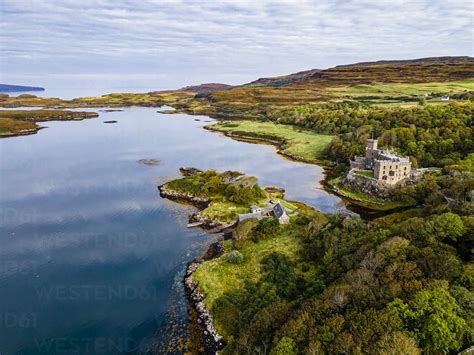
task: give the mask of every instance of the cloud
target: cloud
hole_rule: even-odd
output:
[[[65,73],[70,74],[111,73],[123,76],[145,74],[166,75],[168,82],[163,84],[173,87],[204,81],[223,81],[232,77],[235,84],[260,76],[282,74],[312,68],[318,68],[362,60],[411,58],[442,55],[468,55],[473,53],[473,3],[465,0],[440,1],[420,0],[416,1],[394,0],[389,1],[349,0],[312,1],[306,0],[271,1],[184,1],[143,0],[139,2],[127,0],[2,0],[0,31],[2,81],[14,81],[16,75]]]

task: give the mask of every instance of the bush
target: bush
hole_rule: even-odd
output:
[[[244,257],[241,252],[240,252],[236,250],[232,250],[227,256],[227,262],[228,262],[232,264],[242,264],[244,261]]]
[[[279,227],[279,223],[277,219],[275,218],[266,218],[259,221],[259,222],[252,232],[252,239],[254,242],[258,242],[262,239],[270,238],[276,235],[277,232]]]
[[[239,250],[243,248],[247,243],[251,242],[252,231],[259,222],[256,218],[252,218],[243,221],[239,223],[233,232],[233,245],[235,249]]]

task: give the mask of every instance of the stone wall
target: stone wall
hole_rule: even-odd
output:
[[[391,189],[384,184],[373,178],[355,173],[352,169],[343,180],[342,182],[350,186],[353,190],[360,191],[378,198],[386,199],[388,200],[390,196]]]

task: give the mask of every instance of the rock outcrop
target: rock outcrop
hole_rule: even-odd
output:
[[[160,192],[160,196],[172,200],[177,200],[186,201],[200,208],[204,208],[209,207],[210,199],[202,197],[199,197],[189,193],[167,189],[166,184],[158,186]]]

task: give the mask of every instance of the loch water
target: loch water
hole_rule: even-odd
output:
[[[165,181],[178,177],[180,167],[196,167],[201,169],[234,170],[258,177],[262,186],[273,185],[286,188],[288,198],[305,202],[325,212],[334,212],[345,207],[339,198],[324,191],[318,183],[323,177],[323,169],[317,166],[290,161],[276,154],[274,147],[240,142],[201,128],[212,121],[208,117],[158,113],[156,108],[133,107],[114,112],[96,109],[101,115],[97,118],[74,122],[45,122],[39,124],[46,127],[34,135],[0,139],[0,354],[112,354],[162,351],[180,353],[186,336],[187,305],[182,286],[182,278],[186,262],[202,252],[215,236],[198,229],[186,229],[187,217],[194,209],[161,198],[156,187]],[[159,165],[139,164],[140,159],[158,159]],[[116,120],[115,124],[105,124],[105,120]]]

